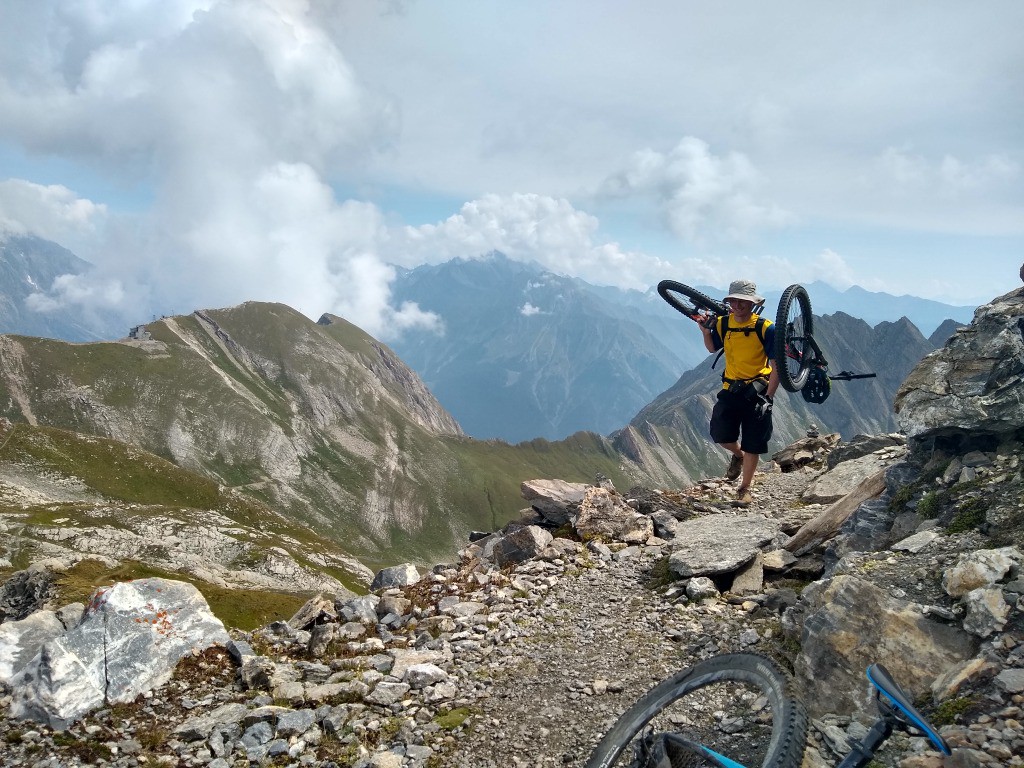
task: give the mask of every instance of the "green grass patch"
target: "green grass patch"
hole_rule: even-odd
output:
[[[967,696],[946,700],[934,708],[931,718],[932,723],[937,726],[951,725],[959,722],[963,715],[967,713],[975,707],[978,703],[974,697]]]
[[[925,520],[937,516],[940,505],[940,494],[935,491],[928,491],[922,498],[918,504],[917,511],[918,515]]]
[[[915,493],[915,485],[906,485],[900,487],[890,500],[888,507],[892,512],[900,513],[904,511],[908,503],[913,497]]]
[[[15,424],[7,442],[0,451],[0,460],[29,464],[39,471],[77,478],[94,491],[108,498],[133,503],[208,508],[218,505],[220,494],[216,484],[157,456],[131,447],[118,441],[97,437],[90,437],[60,429]]]
[[[287,620],[311,597],[311,593],[301,594],[224,588],[204,582],[188,575],[158,568],[138,561],[127,560],[112,568],[96,560],[82,560],[57,579],[59,603],[86,602],[97,588],[121,582],[145,578],[160,578],[187,582],[194,585],[203,595],[213,612],[226,626],[248,631],[265,625],[276,620]]]
[[[670,558],[667,555],[658,559],[653,565],[644,582],[646,588],[654,591],[666,588],[677,581],[677,577],[671,572],[669,565]]]
[[[471,709],[466,707],[460,707],[438,715],[434,718],[434,722],[441,728],[445,730],[454,730],[462,726],[472,714]]]

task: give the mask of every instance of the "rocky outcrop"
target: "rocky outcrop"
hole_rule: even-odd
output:
[[[10,706],[11,717],[35,719],[61,731],[99,705],[129,702],[167,681],[180,658],[195,650],[202,650],[215,643],[226,644],[230,639],[220,621],[213,616],[200,593],[189,584],[158,579],[121,583],[96,592],[77,626],[43,643],[39,651],[7,681],[14,692]]]
[[[940,445],[951,442],[955,448],[979,447],[990,451],[1000,440],[1018,439],[1024,422],[1024,288],[1019,288],[977,308],[972,324],[958,330],[941,349],[925,358],[909,375],[896,395],[895,410],[901,427],[915,445],[922,446],[937,441]]]
[[[876,661],[883,660],[898,671],[899,680],[911,690],[925,690],[939,672],[963,663],[977,655],[978,645],[976,638],[962,628],[933,619],[905,598],[897,598],[870,582],[855,576],[843,575],[816,584],[802,593],[801,609],[806,612],[801,631],[801,650],[796,669],[806,689],[815,693],[805,702],[813,718],[834,711],[857,712],[867,715],[874,714],[862,692],[863,670]]]
[[[854,457],[836,464],[828,471],[813,481],[803,493],[802,498],[809,503],[830,504],[839,500],[849,493],[867,478],[906,455],[905,446],[883,448],[872,453]]]
[[[52,571],[43,562],[16,573],[0,586],[0,623],[7,621],[17,621],[44,607],[56,592]]]

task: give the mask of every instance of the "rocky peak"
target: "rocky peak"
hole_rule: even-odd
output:
[[[928,450],[935,448],[964,452],[974,447],[990,451],[1006,440],[1020,441],[1024,434],[1024,287],[1001,296],[978,308],[970,325],[958,329],[942,348],[924,358],[904,381],[895,398],[895,409],[900,426],[906,432],[913,448]]]

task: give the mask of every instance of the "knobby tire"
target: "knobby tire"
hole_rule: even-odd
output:
[[[807,382],[809,372],[816,359],[812,337],[813,329],[813,320],[810,300],[806,289],[797,283],[788,287],[782,295],[778,308],[775,326],[775,343],[774,358],[781,385],[789,392],[799,392]]]
[[[802,762],[807,730],[807,717],[802,705],[796,697],[793,680],[771,660],[755,654],[739,653],[715,656],[683,670],[655,686],[620,717],[595,748],[584,768],[605,768],[643,765],[631,761],[638,735],[643,740],[650,723],[655,720],[659,732],[673,732],[709,747],[750,768],[799,768]],[[753,694],[767,700],[771,715],[770,725],[761,725],[765,733],[757,735],[756,754],[749,752],[752,742],[742,745],[744,734],[727,730],[713,735],[717,742],[709,744],[705,732],[689,733],[685,713],[700,710],[704,705],[700,699],[702,689],[710,688],[723,691],[726,702],[732,689],[748,691],[748,701]],[[675,703],[682,715],[674,721],[670,731],[657,718]],[[712,765],[705,759],[688,754],[680,757],[684,765]]]
[[[688,316],[692,315],[695,308],[720,315],[729,313],[724,304],[689,286],[672,280],[662,280],[657,287],[658,293],[667,303],[678,311]],[[673,294],[681,294],[689,299],[693,306],[685,303]]]

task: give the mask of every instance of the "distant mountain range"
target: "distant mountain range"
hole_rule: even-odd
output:
[[[582,430],[608,435],[619,429],[707,356],[693,324],[667,306],[653,289],[643,292],[591,285],[582,280],[553,274],[535,263],[521,263],[495,252],[479,259],[462,259],[400,271],[392,287],[394,302],[414,301],[443,319],[444,333],[413,329],[390,344],[469,435],[483,439],[497,438],[513,443],[538,438],[557,440]],[[26,305],[26,298],[35,291],[48,289],[58,275],[83,273],[90,265],[56,244],[36,237],[0,236],[0,331],[75,341],[124,338],[129,324],[110,316],[35,312]],[[912,297],[869,292],[855,287],[841,293],[820,282],[808,286],[816,314],[842,312],[865,321],[868,327],[906,317],[941,345],[957,323],[969,320],[974,307],[955,307]],[[773,316],[779,293],[766,290],[768,317]],[[722,296],[725,289],[698,286],[711,296]]]
[[[78,275],[87,272],[91,265],[56,243],[29,235],[13,235],[0,232],[0,333],[13,333],[76,341],[91,341],[115,338],[126,335],[128,328],[114,316],[102,313],[94,313],[84,317],[80,313],[39,311],[30,307],[26,300],[35,293],[48,291],[60,275]]]
[[[445,332],[411,331],[390,343],[470,435],[480,438],[497,437],[514,442],[538,436],[555,440],[582,429],[608,434],[622,426],[708,356],[694,325],[668,306],[653,289],[644,292],[589,285],[582,280],[554,275],[537,265],[513,261],[498,252],[484,257],[401,271],[393,286],[395,301],[413,301],[442,317]],[[808,285],[815,313],[831,312],[862,320],[848,332],[868,339],[873,325],[905,321],[919,338],[918,322],[936,337],[921,348],[921,356],[946,340],[958,324],[969,320],[975,307],[954,307],[911,297],[896,297],[855,288],[840,293],[821,282]],[[767,316],[773,320],[780,292],[765,291]],[[728,291],[704,286],[699,289],[716,298]],[[887,409],[898,383],[886,388]]]
[[[621,306],[608,305],[583,282],[546,272],[536,265],[512,261],[499,254],[480,260],[460,260],[401,273],[392,288],[395,302],[416,301],[422,309],[437,313],[444,320],[444,332],[411,331],[390,343],[399,356],[421,375],[430,391],[451,411],[467,433],[479,438],[499,438],[513,442],[536,438],[557,439],[584,429],[606,434],[622,425],[629,417],[673,383],[686,365],[684,358],[654,337],[642,319],[630,318]]]
[[[395,352],[342,319],[326,314],[317,324],[285,305],[250,302],[240,306],[163,318],[146,325],[142,339],[76,344],[35,337],[0,335],[0,416],[20,427],[53,428],[113,439],[167,460],[209,482],[200,502],[188,501],[187,478],[178,478],[175,493],[162,494],[158,514],[184,530],[207,509],[248,526],[230,530],[237,543],[224,543],[220,565],[235,571],[269,567],[265,533],[278,531],[278,545],[298,568],[317,564],[345,585],[355,585],[361,575],[345,561],[354,557],[372,569],[404,559],[425,562],[447,557],[470,530],[494,530],[520,513],[520,482],[540,477],[591,483],[600,472],[625,491],[634,484],[673,489],[722,471],[722,451],[706,437],[707,416],[718,386],[717,373],[704,364],[686,374],[607,437],[584,431],[559,441],[536,439],[515,444],[470,439]],[[818,334],[838,365],[879,372],[878,379],[838,384],[824,406],[809,406],[798,396],[779,396],[772,451],[785,446],[815,422],[824,430],[873,433],[893,430],[891,395],[913,365],[933,346],[907,320],[875,326],[839,313],[821,318]],[[163,484],[167,469],[130,451],[104,448],[109,460],[97,460],[72,437],[20,430],[24,445],[59,443],[63,448],[40,447],[32,454],[43,469],[31,469],[20,456],[0,453],[0,498],[11,498],[3,488],[21,478],[57,471],[64,478],[86,478],[94,493],[70,497],[71,504],[33,517],[32,546],[44,547],[60,533],[48,527],[52,519],[69,528],[86,525],[108,494],[124,501],[112,515],[133,531],[144,523],[130,505],[143,501],[137,489]],[[154,542],[150,555],[163,563],[163,548]],[[7,501],[0,505],[0,513],[22,514]],[[232,498],[251,500],[260,510],[231,502]],[[142,462],[157,474],[136,471]]]

